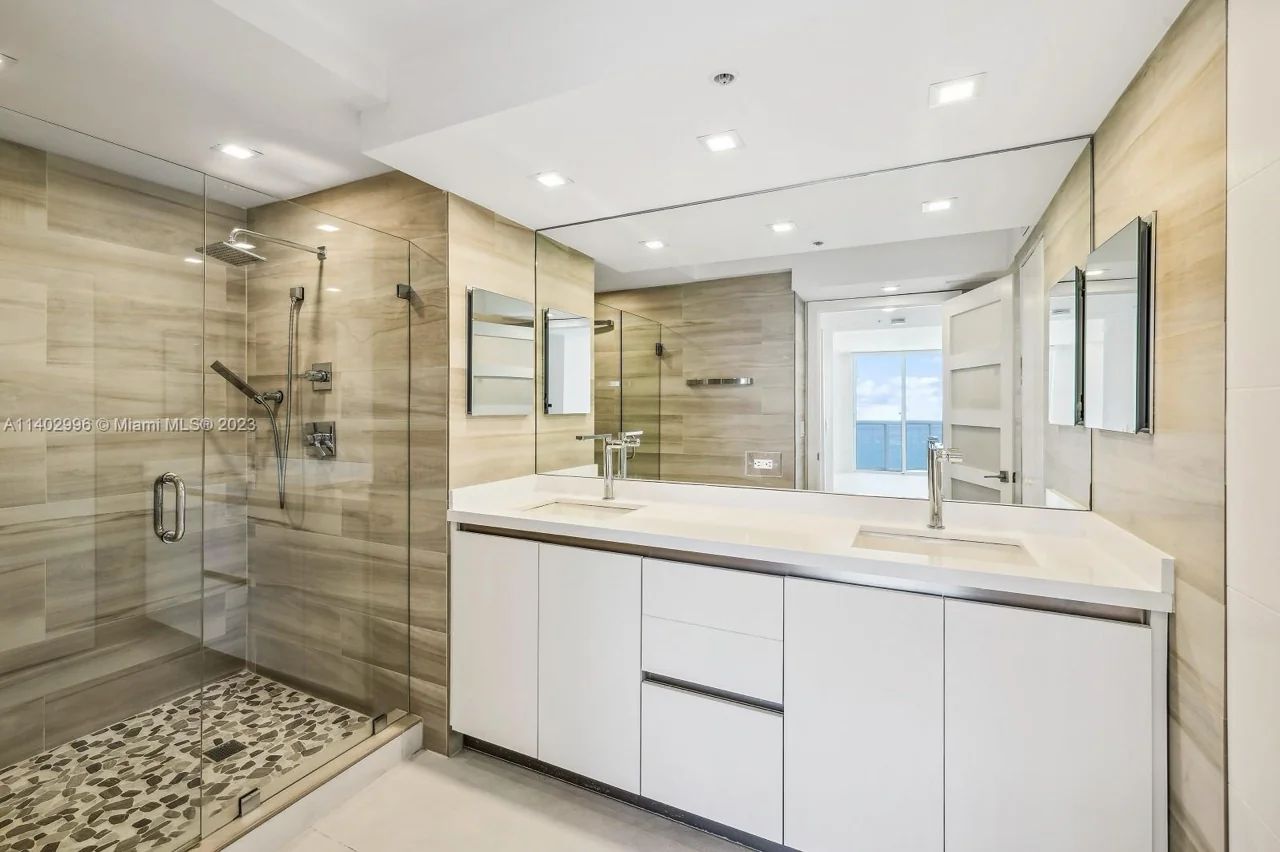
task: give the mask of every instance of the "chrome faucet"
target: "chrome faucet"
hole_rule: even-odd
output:
[[[927,472],[930,509],[928,528],[938,530],[944,529],[942,517],[942,478],[943,462],[963,462],[963,455],[957,450],[944,447],[942,441],[934,436],[928,439],[928,451]]]
[[[644,434],[643,430],[619,432],[618,439],[624,447],[620,450],[619,457],[618,476],[623,479],[628,478],[628,462],[630,458],[634,457],[634,453],[641,443],[640,439]]]
[[[625,465],[626,444],[624,440],[615,438],[609,432],[600,434],[582,435],[576,436],[577,440],[583,440],[600,441],[603,449],[603,475],[604,489],[603,500],[614,500],[614,484],[615,476],[614,453],[619,453],[621,464]]]

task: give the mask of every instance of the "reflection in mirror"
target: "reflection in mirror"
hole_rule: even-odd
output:
[[[480,289],[470,289],[468,293],[468,414],[474,416],[527,415],[533,411],[534,371],[534,329],[533,306],[530,302]]]
[[[544,343],[544,412],[549,415],[586,414],[591,412],[592,378],[592,350],[593,320],[557,309],[543,309]]]
[[[1148,428],[1149,397],[1148,388],[1150,336],[1150,225],[1141,219],[1136,219],[1091,253],[1085,270],[1084,327],[1084,420],[1087,427],[1135,434]]]
[[[1083,422],[1083,361],[1080,357],[1083,325],[1083,275],[1079,267],[1074,267],[1049,289],[1047,375],[1048,420],[1051,425],[1074,426]]]
[[[1063,292],[1044,273],[1045,258],[1084,264],[1083,247],[1060,236],[1087,232],[1091,204],[1067,207],[1070,224],[1043,221],[1054,197],[1091,198],[1088,141],[1062,142],[548,229],[539,236],[594,263],[595,326],[592,335],[594,433],[643,432],[628,453],[628,477],[925,499],[927,441],[938,437],[965,456],[945,469],[942,490],[951,499],[1088,509],[1090,443],[1087,430],[1075,425],[1074,407],[1058,378],[1061,328]],[[565,437],[542,419],[537,442],[539,473],[583,473],[563,463]],[[954,199],[945,212],[921,206],[933,197]],[[562,307],[547,300],[539,261],[539,306]]]

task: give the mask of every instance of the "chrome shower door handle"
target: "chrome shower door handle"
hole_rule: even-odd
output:
[[[179,541],[185,536],[185,519],[186,513],[185,484],[181,477],[172,472],[166,472],[156,478],[153,488],[153,524],[155,535],[164,543],[174,543]],[[164,522],[164,493],[166,484],[173,484],[175,494],[175,525],[173,529],[166,529]]]

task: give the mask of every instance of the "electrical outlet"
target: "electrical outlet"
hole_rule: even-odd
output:
[[[745,456],[744,472],[746,476],[759,477],[782,477],[782,456],[781,452],[755,451],[746,451]]]

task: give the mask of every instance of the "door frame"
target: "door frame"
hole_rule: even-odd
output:
[[[832,438],[830,401],[832,394],[832,376],[825,363],[825,354],[830,348],[832,332],[840,330],[835,315],[887,307],[914,307],[940,305],[960,295],[961,291],[948,290],[916,294],[810,301],[806,302],[806,430],[807,436],[805,457],[807,490],[833,492],[834,473],[830,466],[832,461]]]

